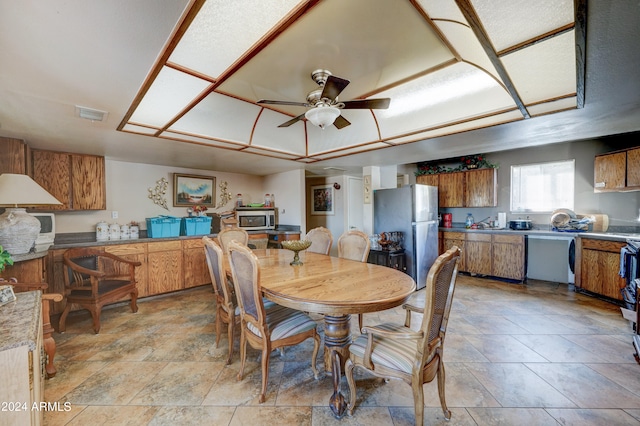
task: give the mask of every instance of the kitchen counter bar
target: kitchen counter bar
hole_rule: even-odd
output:
[[[570,240],[577,237],[589,238],[624,242],[628,239],[640,239],[640,233],[614,232],[560,232],[556,231],[535,229],[523,231],[519,230],[503,229],[469,229],[462,227],[454,227],[450,228],[440,227],[438,231],[447,232],[470,232],[477,233],[500,234],[525,235],[530,238],[545,239],[565,239]]]

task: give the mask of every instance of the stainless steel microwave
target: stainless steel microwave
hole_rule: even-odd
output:
[[[246,230],[264,230],[275,229],[275,209],[271,208],[246,208],[242,207],[236,209],[237,226]]]

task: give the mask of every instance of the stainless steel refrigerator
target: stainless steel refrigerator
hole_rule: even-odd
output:
[[[418,289],[425,287],[428,272],[438,255],[438,198],[437,187],[417,184],[391,189],[380,189],[374,191],[374,233],[402,231],[404,239],[402,244],[405,251],[405,260],[408,274],[415,280]]]

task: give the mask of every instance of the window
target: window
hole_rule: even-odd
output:
[[[511,166],[511,212],[551,212],[556,209],[561,208],[574,209],[574,185],[575,159],[565,161]]]

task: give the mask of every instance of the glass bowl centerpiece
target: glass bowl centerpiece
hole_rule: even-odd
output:
[[[290,250],[294,252],[294,257],[292,262],[290,262],[290,265],[300,265],[304,264],[299,260],[299,252],[305,250],[310,247],[312,241],[306,240],[286,240],[281,242],[281,246],[285,249]]]

